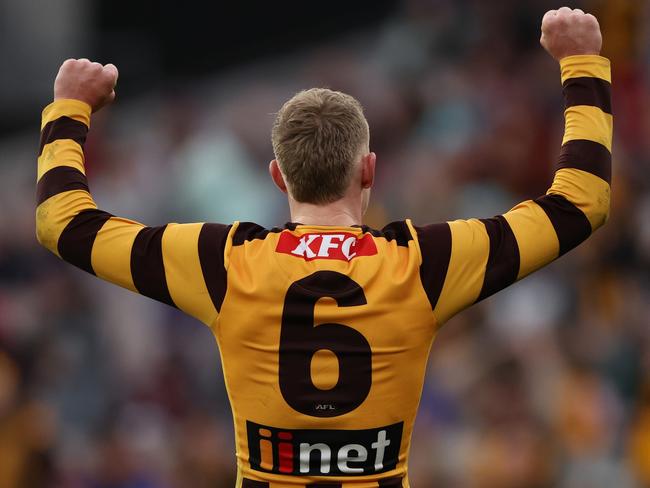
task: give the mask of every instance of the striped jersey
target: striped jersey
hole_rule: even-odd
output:
[[[612,129],[610,61],[598,56],[574,56],[561,60],[561,71],[565,102],[565,131],[553,184],[544,196],[523,202],[495,218],[462,220],[419,226],[406,219],[376,230],[363,226],[321,226],[295,222],[271,230],[246,221],[227,225],[211,223],[170,224],[152,228],[98,209],[90,195],[85,175],[83,146],[90,122],[90,106],[75,100],[58,100],[44,108],[38,169],[36,224],[39,242],[59,257],[96,276],[183,310],[210,327],[219,345],[228,395],[234,416],[238,473],[237,488],[328,487],[359,488],[408,487],[407,458],[430,348],[440,326],[454,314],[512,284],[577,246],[605,222],[609,213]]]

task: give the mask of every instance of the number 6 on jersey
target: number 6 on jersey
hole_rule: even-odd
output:
[[[298,412],[315,417],[331,417],[343,415],[359,407],[367,397],[372,383],[372,355],[369,343],[359,331],[346,325],[335,323],[314,324],[314,309],[318,300],[325,297],[333,298],[340,307],[366,305],[366,297],[358,283],[343,274],[331,271],[319,271],[293,283],[289,288],[285,297],[279,348],[279,382],[282,395],[289,405]],[[326,391],[315,386],[311,376],[311,364],[314,354],[322,349],[329,350],[336,355],[339,365],[339,380],[333,388]]]

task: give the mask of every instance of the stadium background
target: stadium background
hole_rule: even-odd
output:
[[[107,285],[57,260],[37,245],[34,235],[34,190],[39,113],[51,96],[51,83],[61,61],[70,56],[115,63],[121,70],[117,104],[96,116],[87,146],[89,182],[97,201],[106,210],[156,225],[171,221],[212,221],[253,220],[269,226],[288,220],[286,204],[265,173],[272,155],[269,136],[273,114],[284,100],[303,87],[326,86],[351,93],[363,102],[372,130],[372,147],[379,155],[379,176],[367,222],[375,227],[408,215],[419,223],[462,217],[488,217],[546,189],[563,133],[558,65],[537,45],[542,12],[560,6],[556,1],[423,0],[303,3],[292,1],[206,7],[202,1],[170,2],[4,0],[0,2],[0,458],[0,487],[80,487],[109,488],[232,487],[234,471],[231,419],[215,344],[208,329],[170,308]],[[613,206],[610,223],[592,239],[554,265],[450,321],[434,345],[412,446],[411,478],[414,488],[650,487],[650,2],[635,0],[567,2],[598,14],[605,35],[604,54],[613,59],[615,129]]]

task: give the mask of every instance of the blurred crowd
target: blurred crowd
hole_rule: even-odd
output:
[[[519,201],[543,194],[550,182],[564,127],[558,65],[538,46],[540,12],[557,5],[548,1],[409,0],[385,23],[289,56],[263,60],[212,78],[196,79],[115,105],[94,117],[86,151],[89,185],[100,208],[155,226],[172,221],[254,221],[271,227],[289,220],[286,202],[267,177],[273,114],[290,95],[305,87],[325,86],[351,93],[363,103],[371,128],[371,147],[378,155],[378,179],[366,223],[376,227],[409,216],[418,224],[502,213]],[[551,266],[449,321],[434,342],[411,451],[410,481],[413,488],[650,488],[650,4],[641,0],[595,0],[580,3],[598,15],[605,37],[604,54],[613,60],[615,126],[613,200],[610,222],[586,243]],[[0,140],[0,487],[114,488],[233,487],[235,471],[232,425],[217,348],[209,329],[168,307],[111,286],[65,264],[38,246],[34,234],[34,202],[38,113],[33,131]]]

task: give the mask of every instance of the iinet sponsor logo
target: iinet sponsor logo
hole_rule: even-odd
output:
[[[375,429],[357,430],[298,430],[274,428],[247,421],[247,428],[250,466],[253,470],[289,475],[358,476],[385,472],[396,468],[400,450],[403,422]]]
[[[312,233],[296,236],[288,232],[282,232],[275,251],[304,259],[308,261],[316,259],[333,259],[349,261],[358,256],[368,256],[377,254],[377,248],[370,234],[365,234],[361,237],[351,233]]]

